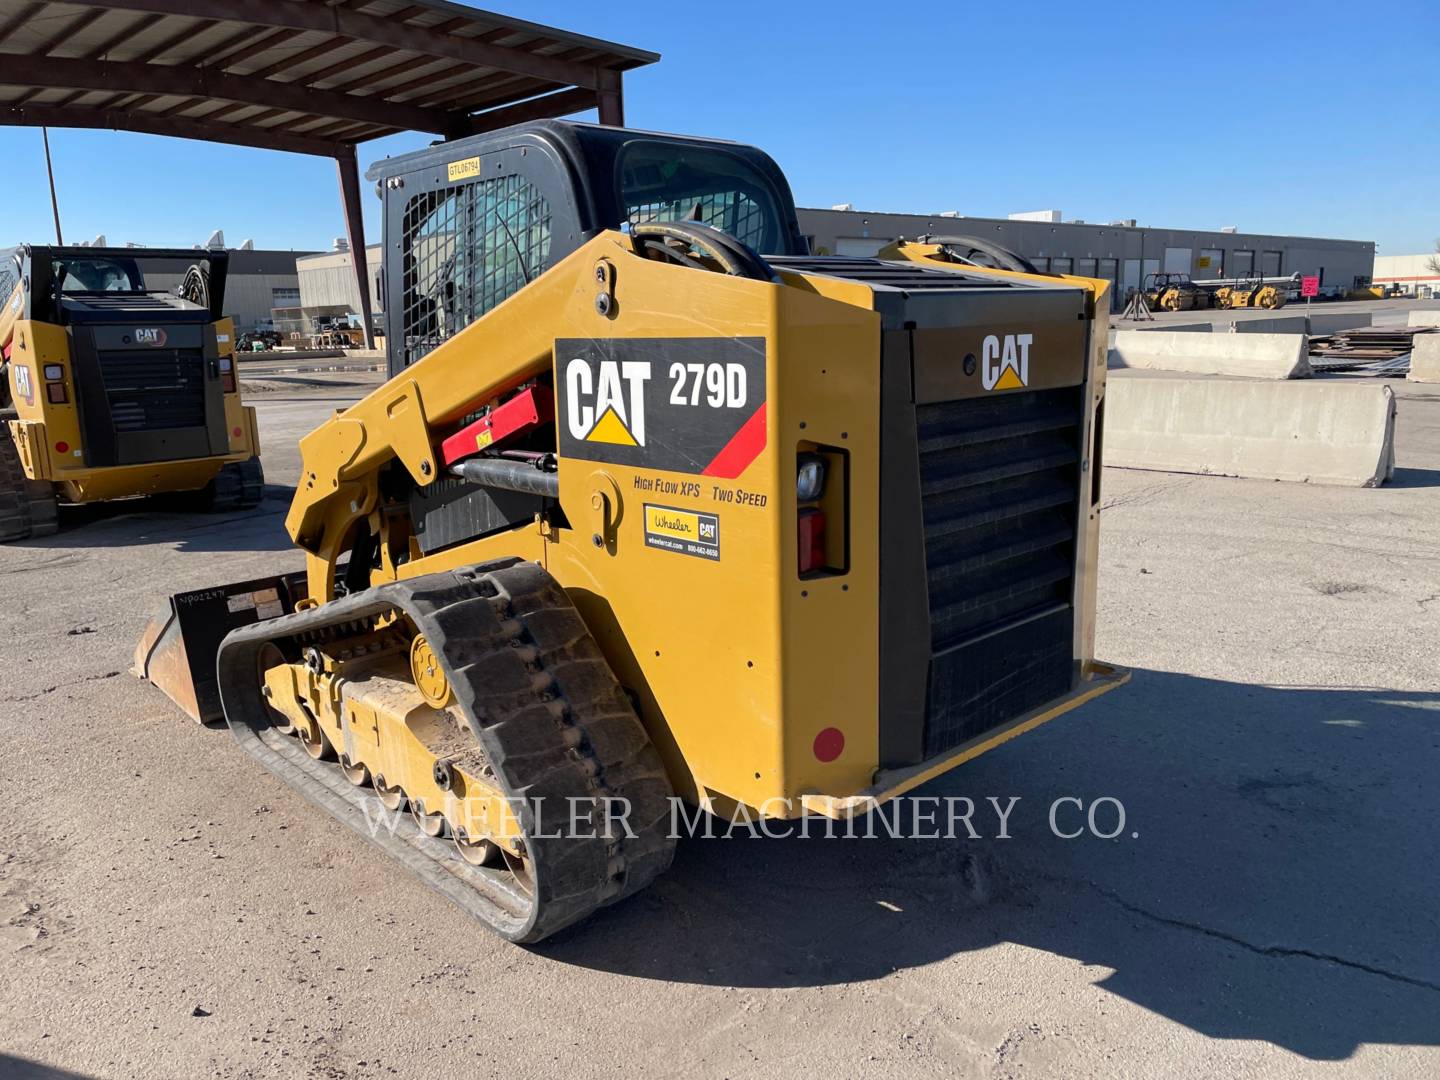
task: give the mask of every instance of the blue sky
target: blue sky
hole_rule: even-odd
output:
[[[751,3],[687,6],[641,0],[608,4],[496,0],[489,9],[659,51],[662,61],[627,78],[627,119],[632,126],[753,141],[771,153],[789,175],[799,205],[854,204],[858,209],[991,216],[1049,207],[1088,221],[1135,217],[1142,224],[1376,240],[1383,255],[1430,250],[1440,232],[1440,114],[1435,107],[1440,49],[1440,2],[1377,6],[1317,2],[1256,9],[1253,5],[1206,4],[1196,9],[1035,3]],[[111,243],[194,244],[222,226],[231,245],[252,237],[259,247],[316,249],[344,233],[332,162],[289,154],[110,132],[59,130],[51,132],[64,228],[72,241],[104,232]],[[0,243],[52,238],[39,131],[0,127],[6,193]],[[403,135],[361,146],[362,163],[425,144],[426,136]],[[367,239],[378,240],[378,215],[367,206]]]

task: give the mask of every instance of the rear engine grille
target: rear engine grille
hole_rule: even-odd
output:
[[[1072,677],[1072,591],[1080,447],[1081,387],[1008,394],[919,406],[917,415],[932,642],[926,730],[926,756],[944,752],[1067,691]]]
[[[162,296],[129,292],[84,292],[66,294],[85,306],[94,310],[111,311],[174,311],[175,307]]]
[[[129,432],[201,427],[206,426],[204,357],[200,350],[149,349],[137,351],[101,352],[99,363],[109,403],[114,431]]]
[[[777,268],[846,279],[912,292],[935,290],[951,292],[958,290],[977,288],[991,290],[1012,288],[1012,283],[1004,279],[980,274],[968,275],[961,270],[933,268],[918,264],[885,261],[877,258],[838,256],[766,256],[766,261]]]

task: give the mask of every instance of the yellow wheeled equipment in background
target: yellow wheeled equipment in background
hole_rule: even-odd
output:
[[[1189,275],[1182,273],[1157,273],[1147,275],[1143,291],[1145,295],[1147,305],[1153,310],[1178,311],[1210,308],[1213,303],[1212,293],[1190,281]]]
[[[0,463],[0,542],[53,534],[57,524],[57,501],[76,504],[171,492],[191,492],[198,507],[220,511],[251,508],[264,496],[254,411],[242,405],[234,363],[235,337],[232,322],[221,314],[228,257],[225,252],[27,245],[0,252]],[[177,288],[161,289],[146,274],[158,277],[163,270],[180,280]]]
[[[179,594],[142,643],[136,663],[199,720],[225,719],[242,747],[285,782],[384,849],[506,938],[533,942],[644,886],[670,864],[682,804],[765,818],[858,815],[1121,684],[1127,676],[1093,659],[1106,333],[1102,283],[981,267],[807,255],[784,174],[759,150],[731,143],[544,121],[384,160],[370,172],[384,198],[387,383],[301,440],[302,474],[285,526],[306,556],[306,572]]]
[[[1234,309],[1253,307],[1272,309],[1283,307],[1287,301],[1289,288],[1298,287],[1298,282],[1292,277],[1263,278],[1257,273],[1243,278],[1211,281],[1198,283],[1204,288],[1214,289],[1215,307]]]

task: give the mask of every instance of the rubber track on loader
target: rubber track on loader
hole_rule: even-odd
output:
[[[7,411],[0,414],[0,542],[53,535],[58,527],[56,500],[53,487],[49,482],[28,480],[6,423],[15,414]]]
[[[279,617],[231,632],[219,648],[218,677],[227,722],[242,747],[286,783],[381,847],[420,877],[509,940],[533,943],[642,888],[669,866],[675,848],[670,826],[670,785],[661,761],[625,694],[565,591],[537,564],[509,559],[379,586],[296,614]],[[407,814],[393,831],[369,825],[378,814],[374,792],[352,786],[334,764],[312,760],[297,738],[276,731],[261,691],[257,660],[266,641],[313,642],[342,627],[396,610],[408,616],[436,654],[463,714],[520,819],[535,880],[532,897],[507,872],[465,864],[447,839],[426,837]],[[631,837],[617,824],[612,836],[566,836],[570,796],[628,799]],[[535,829],[534,805],[543,806],[542,833]]]
[[[259,457],[251,457],[245,461],[226,464],[211,482],[211,512],[231,512],[243,509],[250,509],[261,504],[264,496],[264,477]]]

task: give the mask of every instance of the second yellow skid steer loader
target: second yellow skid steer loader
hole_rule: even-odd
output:
[[[198,510],[234,511],[259,505],[264,487],[254,410],[241,402],[236,365],[233,321],[221,315],[229,256],[219,251],[27,245],[0,251],[0,543],[55,533],[58,502],[81,504],[155,494],[186,493]],[[158,288],[158,279],[178,278],[177,288]]]
[[[384,202],[388,382],[302,439],[303,472],[285,525],[306,556],[306,572],[181,594],[143,642],[136,663],[199,720],[225,719],[242,747],[268,769],[511,940],[534,942],[647,885],[673,858],[673,800],[771,818],[862,813],[1121,684],[1126,676],[1092,658],[1106,331],[1093,284],[1004,271],[808,255],[784,176],[763,152],[739,144],[550,121],[445,144],[379,163],[372,172]]]

